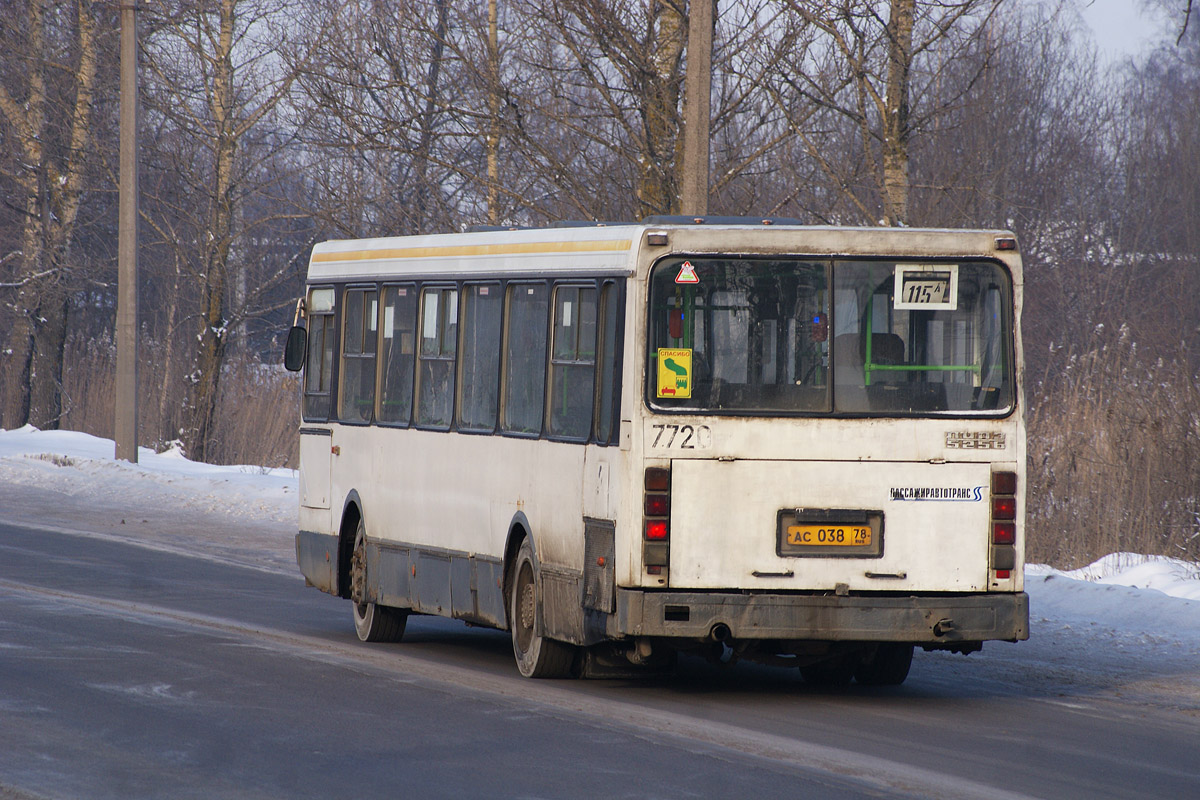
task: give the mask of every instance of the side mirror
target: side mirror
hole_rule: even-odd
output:
[[[292,326],[289,331],[285,346],[284,365],[288,371],[297,372],[301,370],[305,362],[307,343],[307,330],[301,326]]]

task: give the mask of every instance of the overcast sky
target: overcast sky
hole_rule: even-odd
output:
[[[1075,0],[1084,19],[1094,32],[1097,44],[1103,55],[1109,58],[1118,59],[1139,54],[1162,34],[1166,21],[1161,12],[1145,10],[1144,0]]]

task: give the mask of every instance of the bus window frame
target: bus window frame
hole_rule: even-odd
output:
[[[329,376],[328,390],[323,392],[309,392],[309,358],[307,352],[303,372],[301,399],[301,418],[303,422],[324,423],[338,421],[334,413],[334,390],[340,383],[340,371],[337,367],[340,357],[340,319],[339,286],[331,284],[320,284],[307,286],[306,300],[309,309],[306,321],[308,333],[308,348],[312,348],[313,338],[313,323],[316,318],[330,318],[329,332],[333,339],[333,350],[328,364]],[[328,290],[333,293],[333,304],[331,310],[318,312],[312,311],[312,297],[315,291]],[[324,416],[307,414],[308,399],[310,397],[327,397],[327,410]]]
[[[606,446],[619,444],[627,326],[628,280],[620,276],[585,278],[549,275],[538,278],[490,276],[452,281],[442,280],[359,281],[308,286],[308,297],[315,290],[331,290],[334,299],[331,310],[309,314],[310,341],[315,319],[328,319],[333,353],[328,365],[329,391],[308,392],[306,357],[302,399],[302,413],[310,396],[328,398],[329,412],[324,416],[301,415],[304,422],[327,422],[350,426],[413,429]],[[530,432],[505,429],[504,421],[512,329],[511,291],[522,286],[542,286],[546,293],[545,340],[540,431]],[[463,352],[465,332],[464,293],[472,287],[487,285],[502,291],[500,336],[496,346],[498,363],[495,425],[491,429],[465,428],[461,423]],[[369,421],[341,417],[343,360],[349,356],[344,352],[347,303],[350,292],[364,293],[365,302],[373,295],[376,304],[374,349],[373,402]],[[402,288],[414,293],[415,311],[410,403],[407,421],[382,420],[379,413],[387,365],[384,355],[386,292]],[[557,296],[560,289],[592,290],[595,334],[592,360],[555,359],[554,352]],[[555,368],[591,365],[592,391],[587,436],[569,436],[550,431],[551,397]],[[449,423],[442,425],[418,424],[422,361],[450,361],[453,384]],[[426,293],[454,292],[456,307],[453,356],[421,355]],[[613,304],[614,333],[611,358],[612,381],[609,398],[603,397],[608,303]],[[600,438],[602,404],[610,404],[610,429],[606,438]],[[444,311],[439,307],[439,346],[444,349]]]
[[[600,280],[567,278],[551,279],[549,310],[549,334],[547,345],[545,400],[542,425],[544,438],[551,441],[578,444],[595,443],[596,386],[598,374],[600,331]],[[565,367],[586,365],[588,361],[559,359],[555,355],[555,336],[558,293],[562,289],[591,289],[594,293],[595,328],[596,332],[591,366],[593,384],[591,394],[591,407],[587,415],[588,431],[582,436],[570,436],[552,431],[551,422],[553,411],[551,402],[554,386],[554,370],[556,363]]]
[[[503,357],[506,342],[504,338],[507,295],[505,282],[500,279],[481,278],[463,281],[458,285],[458,316],[456,336],[454,405],[452,412],[452,430],[469,435],[494,435],[499,431],[500,421]],[[465,367],[463,355],[466,351],[467,292],[473,287],[495,287],[500,293],[500,330],[494,352],[496,367],[495,385],[496,393],[493,406],[493,423],[490,428],[474,427],[465,427],[462,420],[463,406],[463,376]]]
[[[440,281],[418,282],[418,309],[414,368],[415,372],[413,389],[414,399],[411,417],[411,427],[422,430],[448,432],[455,431],[457,386],[449,388],[450,402],[446,424],[420,423],[422,375],[422,364],[426,361],[450,362],[450,377],[457,383],[459,337],[460,333],[461,294],[459,282]],[[427,357],[423,351],[426,306],[425,301],[426,293],[431,291],[444,292],[448,290],[455,294],[454,351],[450,358],[440,355]],[[439,304],[438,315],[438,336],[439,348],[444,347],[445,337],[443,312]]]
[[[614,278],[597,280],[597,339],[596,372],[594,387],[592,434],[590,441],[603,447],[619,444],[622,389],[623,383],[625,323],[627,314],[626,297],[626,281]],[[600,437],[601,411],[605,401],[603,371],[605,366],[602,356],[608,355],[604,344],[608,333],[607,317],[608,302],[615,308],[615,328],[612,345],[612,384],[609,390],[609,429],[607,437]],[[611,288],[611,298],[605,297]]]
[[[336,304],[342,310],[337,323],[338,337],[335,343],[334,360],[338,366],[336,408],[331,408],[330,419],[334,419],[341,424],[356,426],[368,426],[376,423],[376,408],[378,400],[379,374],[378,343],[381,334],[380,319],[382,306],[379,285],[355,282],[341,285],[338,295],[341,301],[340,305]],[[349,297],[351,293],[359,293],[364,295],[364,304],[360,322],[363,326],[361,347],[365,347],[368,337],[366,295],[373,292],[376,305],[375,322],[375,349],[370,355],[372,366],[372,382],[373,390],[367,419],[355,419],[345,416],[345,386],[342,380],[346,373],[344,367],[346,358],[363,360],[367,360],[364,353],[346,354],[344,346],[347,340],[345,327],[348,321],[346,311],[349,307]]]
[[[377,381],[375,414],[373,423],[381,427],[404,429],[412,427],[416,402],[416,381],[419,350],[421,285],[417,280],[379,283],[379,342],[376,348],[377,360]],[[412,367],[410,371],[409,399],[408,412],[404,421],[382,419],[379,412],[382,407],[385,372],[385,363],[379,356],[382,351],[382,343],[384,339],[384,299],[388,290],[402,288],[413,292],[413,302],[415,306],[413,337]]]
[[[549,358],[553,328],[553,304],[554,281],[550,279],[516,279],[503,282],[504,301],[501,340],[501,358],[497,424],[495,434],[515,438],[535,440],[543,438],[547,435],[546,408],[548,396]],[[547,292],[547,312],[543,321],[545,354],[542,360],[542,404],[539,415],[540,423],[538,431],[521,431],[505,427],[508,398],[510,356],[513,349],[509,346],[512,333],[512,290],[524,286],[542,286]]]
[[[700,253],[672,252],[663,254],[654,260],[647,273],[642,321],[646,332],[637,355],[644,365],[646,376],[640,391],[643,410],[657,416],[715,416],[733,418],[852,419],[974,419],[1001,420],[1010,418],[1021,409],[1022,377],[1016,369],[1017,333],[1016,285],[1012,272],[1003,260],[980,253],[959,256],[919,257],[890,255],[820,256],[798,253],[744,256],[736,253],[717,255]],[[829,266],[830,301],[828,323],[831,341],[838,322],[836,307],[836,265],[841,262],[879,262],[918,261],[930,264],[976,262],[992,264],[1000,268],[1008,280],[1007,302],[1003,308],[1005,333],[1003,355],[1013,387],[1011,405],[1002,410],[897,412],[893,411],[839,411],[836,403],[834,342],[830,342],[830,392],[831,410],[786,412],[762,410],[752,412],[686,408],[668,408],[655,404],[652,380],[654,366],[650,358],[649,344],[654,322],[652,302],[653,276],[663,262],[691,258],[712,258],[716,257],[739,258],[743,257],[827,261]]]

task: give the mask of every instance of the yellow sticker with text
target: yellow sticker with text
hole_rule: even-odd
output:
[[[657,398],[690,398],[692,391],[692,349],[658,348],[657,353]]]

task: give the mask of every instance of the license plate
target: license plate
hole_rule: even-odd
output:
[[[865,525],[810,524],[797,524],[786,527],[786,545],[796,547],[868,547],[872,545],[872,528]]]

